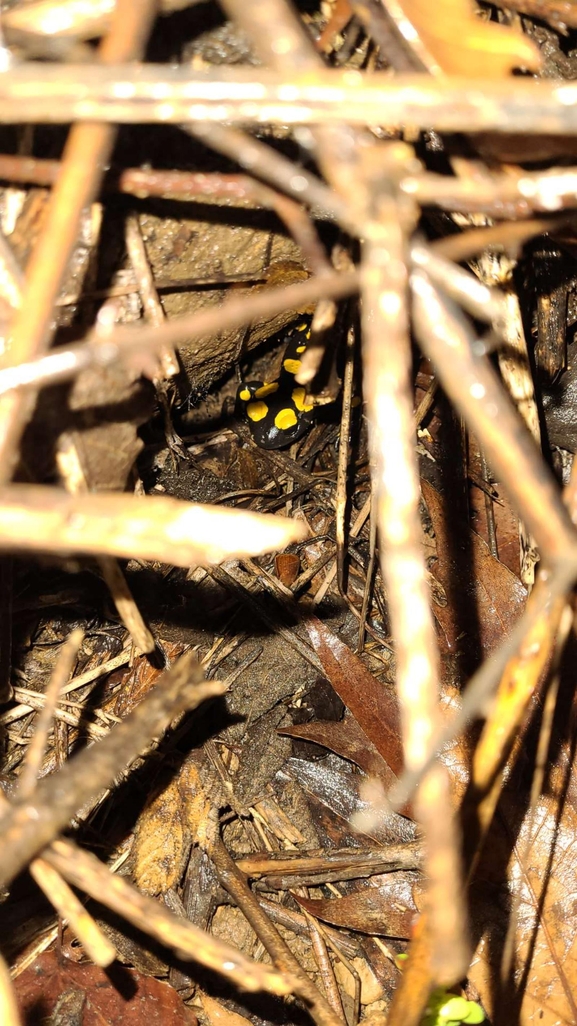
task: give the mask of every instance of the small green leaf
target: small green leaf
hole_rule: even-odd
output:
[[[462,1022],[471,1026],[475,1026],[485,1020],[485,1015],[483,1010],[477,1002],[468,1001],[469,1009],[467,1016],[463,1018]]]
[[[451,996],[439,1007],[439,1017],[441,1021],[445,1021],[452,1020],[458,1023],[463,1021],[469,1010],[469,1002],[465,998],[457,996]]]

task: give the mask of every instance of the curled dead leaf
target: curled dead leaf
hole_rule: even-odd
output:
[[[535,71],[542,65],[538,49],[526,36],[514,29],[484,21],[476,13],[472,0],[439,0],[433,7],[425,0],[387,0],[385,6],[402,36],[408,40],[428,70],[435,74],[465,75],[469,77],[500,78],[509,75],[514,68],[524,68]]]

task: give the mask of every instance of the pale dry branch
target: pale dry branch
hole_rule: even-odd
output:
[[[166,345],[174,344],[250,323],[260,317],[267,317],[284,310],[300,308],[323,297],[340,298],[355,292],[360,284],[359,272],[353,271],[315,278],[289,286],[263,290],[250,297],[231,298],[220,306],[172,319],[159,326],[140,325],[136,326],[121,325],[113,329],[103,338],[60,349],[38,359],[0,370],[0,396],[12,390],[34,388],[42,384],[53,383],[71,379],[88,367],[104,367],[121,362],[153,377],[156,370],[156,363],[149,353],[156,353]]]
[[[307,536],[307,529],[302,523],[271,515],[190,503],[162,496],[140,496],[112,493],[70,495],[62,490],[39,486],[16,485],[0,490],[0,549],[59,554],[84,553],[158,561],[185,567],[215,564],[225,559],[246,554],[255,555],[282,548]]]
[[[0,75],[0,120],[9,123],[31,122],[66,123],[72,120],[129,123],[229,122],[246,124],[319,125],[407,125],[444,132],[465,131],[490,131],[529,134],[573,134],[577,129],[577,87],[573,82],[514,78],[499,82],[455,77],[435,78],[422,75],[399,75],[393,79],[384,72],[362,73],[356,70],[315,69],[314,79],[296,69],[291,77],[266,68],[222,67],[200,71],[165,65],[114,65],[105,69],[89,65],[52,65],[25,62]]]

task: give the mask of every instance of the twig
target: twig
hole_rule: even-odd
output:
[[[309,203],[316,216],[338,220],[346,224],[347,206],[319,179],[265,144],[238,130],[224,126],[197,125],[181,127],[218,151],[226,154],[256,175],[302,203]],[[101,184],[104,191],[114,190],[141,198],[152,196],[207,203],[223,200],[246,207],[275,207],[278,192],[264,189],[261,183],[243,174],[234,174],[139,168],[127,168],[110,171]],[[61,161],[25,157],[18,155],[0,154],[0,177],[8,181],[51,186],[57,181],[62,169]],[[223,276],[219,278],[182,279],[182,285],[224,284],[229,280],[253,280],[253,275]],[[118,285],[95,293],[101,297],[124,294],[129,287]],[[171,288],[172,280],[156,279],[156,289]],[[73,300],[59,297],[57,306]],[[356,232],[357,228],[349,224],[349,230]],[[179,288],[179,278],[173,285]]]
[[[22,1020],[20,1014],[8,968],[2,955],[0,955],[0,1021],[6,1026],[23,1026]]]
[[[396,845],[389,844],[377,849],[337,849],[325,851],[309,851],[261,853],[250,854],[236,859],[237,867],[250,878],[263,881],[263,887],[274,890],[287,889],[294,885],[315,886],[329,882],[363,878],[399,870],[413,870],[422,867],[422,842],[416,841]]]
[[[18,780],[16,799],[21,802],[32,795],[36,786],[56,705],[75,663],[84,635],[82,629],[76,629],[71,633],[59,652],[58,659],[44,696],[44,704],[36,723],[35,732],[26,752],[23,767]]]
[[[41,385],[71,379],[88,367],[104,367],[121,362],[153,377],[157,366],[147,353],[155,353],[164,346],[202,337],[248,324],[260,318],[265,318],[285,310],[305,307],[323,297],[341,298],[355,292],[359,288],[360,277],[357,271],[318,278],[314,278],[289,286],[263,290],[241,299],[233,297],[215,309],[204,310],[167,321],[161,326],[120,326],[111,330],[106,337],[59,349],[37,360],[0,370],[0,396],[12,390],[34,388]]]
[[[406,244],[403,229],[411,214],[398,206],[390,184],[388,192],[375,190],[375,218],[370,238],[365,243],[363,254],[366,266],[363,300],[363,382],[369,420],[380,549],[381,573],[386,584],[396,655],[396,684],[401,715],[404,760],[407,768],[417,770],[427,758],[440,723],[438,700],[438,660],[419,515],[420,487],[414,452],[414,426],[411,352],[406,302],[408,283]],[[432,982],[455,983],[467,970],[469,961],[456,822],[451,804],[448,775],[439,765],[424,778],[415,805],[415,813],[424,830],[426,841],[425,868],[428,879],[429,924],[434,943],[431,960]],[[391,155],[389,173],[395,175],[395,151]],[[411,986],[409,973],[401,981],[401,989]]]
[[[185,130],[212,148],[236,161],[242,167],[299,200],[320,209],[356,234],[358,226],[350,223],[348,205],[311,172],[299,167],[271,147],[240,130],[228,126],[200,123],[183,126]]]
[[[345,524],[347,505],[347,487],[349,471],[350,433],[352,414],[353,386],[355,363],[355,326],[351,323],[347,333],[345,363],[345,367],[343,379],[343,404],[340,427],[337,479],[335,500],[336,504],[337,579],[340,593],[344,595],[345,569]]]
[[[474,332],[455,305],[447,298],[443,299],[424,271],[415,271],[412,275],[415,329],[424,351],[433,363],[443,387],[482,446],[498,480],[502,480],[540,549],[544,560],[550,564],[577,564],[577,535],[561,499],[559,488],[484,354],[479,351],[483,344],[476,342]]]
[[[565,215],[564,217],[532,218],[519,222],[501,222],[487,228],[476,227],[457,234],[444,237],[430,243],[431,251],[451,261],[458,263],[468,260],[486,249],[503,250],[511,249],[515,251],[533,236],[553,231],[567,221],[571,215]]]
[[[142,894],[122,877],[112,874],[95,856],[81,850],[69,841],[58,838],[43,854],[47,861],[62,873],[69,882],[85,891],[96,900],[103,903],[176,953],[182,959],[195,961],[223,975],[242,989],[248,991],[263,990],[280,996],[290,993],[290,982],[268,966],[254,963],[234,948],[204,932],[188,921],[173,914],[155,900]]]
[[[146,251],[138,217],[134,214],[128,214],[125,231],[127,252],[134,272],[146,319],[151,325],[160,326],[165,322],[165,314],[158,295]],[[158,352],[160,367],[160,375],[165,378],[173,377],[180,371],[176,354],[170,349],[166,347]]]
[[[27,689],[15,688],[14,695],[20,704],[0,714],[0,724],[7,726],[15,722],[34,710],[42,711],[45,706],[45,696],[40,693],[33,692]],[[85,714],[73,712],[58,706],[53,713],[56,720],[67,724],[77,729],[82,725],[87,736],[97,739],[105,736],[109,729],[99,724],[86,722]],[[99,711],[102,718],[105,716]]]
[[[474,317],[486,323],[497,321],[504,316],[504,298],[501,292],[460,267],[455,263],[445,258],[432,246],[428,246],[418,239],[411,245],[410,258],[414,269],[423,268],[438,287],[449,295]]]
[[[69,495],[62,490],[39,486],[15,485],[0,491],[0,549],[27,551],[43,551],[61,554],[80,552],[124,558],[150,559],[187,567],[198,564],[205,565],[248,553],[255,555],[281,548],[306,537],[307,529],[302,523],[266,514],[255,514],[242,510],[198,505],[160,496],[135,496],[116,493]]]
[[[300,936],[306,937],[309,933],[304,913],[294,911],[276,901],[270,900],[259,893],[258,902],[271,920]],[[348,937],[337,930],[330,927],[325,927],[325,934],[329,939],[329,943],[333,942],[339,946],[340,952],[344,952],[349,958],[355,958],[359,953],[359,946],[352,936]]]
[[[110,966],[117,956],[116,949],[84,907],[62,876],[45,858],[37,857],[31,862],[29,869],[32,876],[47,898],[55,908],[62,920],[67,921],[73,933],[80,942],[86,953],[94,964],[103,967]]]
[[[371,488],[370,499],[371,503],[369,541],[369,561],[367,569],[361,611],[359,620],[358,649],[359,654],[364,651],[365,637],[367,629],[367,620],[370,602],[373,591],[373,586],[377,554],[377,513],[376,490]]]
[[[428,415],[434,404],[438,390],[439,384],[437,379],[433,377],[415,412],[414,418],[415,426],[417,432]]]
[[[328,952],[326,941],[321,932],[317,920],[305,910],[305,915],[309,928],[312,950],[319,971],[319,975],[329,1004],[341,1021],[346,1022],[346,1018],[339,991],[334,971]],[[305,894],[309,893],[305,889]]]
[[[486,173],[481,176],[452,178],[448,176],[429,174],[408,178],[400,185],[403,190],[421,204],[438,206],[452,211],[481,212],[488,216],[494,215],[500,218],[526,217],[535,211],[550,213],[575,206],[575,192],[577,188],[577,169],[560,167],[531,173],[520,169],[515,173],[497,174]],[[525,127],[522,132],[531,131]],[[558,85],[558,89],[563,89],[563,85]]]
[[[214,824],[210,824],[205,837],[201,843],[214,863],[220,883],[234,899],[268,951],[278,969],[285,974],[290,981],[292,991],[305,1002],[318,1026],[343,1026],[342,1022],[309,978],[261,907],[224,845],[216,835]]]

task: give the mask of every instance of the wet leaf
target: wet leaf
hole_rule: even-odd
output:
[[[368,775],[378,777],[386,787],[392,786],[395,776],[385,761],[359,725],[354,717],[350,716],[341,721],[323,721],[278,728],[278,733],[296,739],[303,739],[320,745],[354,763]]]
[[[193,835],[206,819],[210,805],[200,782],[198,768],[190,758],[183,765],[177,777],[159,791],[147,805],[139,820],[135,834],[134,849],[135,860],[134,877],[137,886],[146,893],[154,895],[165,892],[179,883],[190,848]]]
[[[305,622],[311,641],[323,667],[323,672],[341,699],[355,718],[362,729],[394,774],[399,775],[403,762],[397,701],[392,692],[367,669],[359,657],[317,618],[310,616]]]
[[[384,893],[377,887],[370,886],[339,898],[325,899],[309,899],[293,894],[293,898],[298,904],[312,915],[335,926],[362,932],[367,934],[409,939],[417,910],[414,904],[409,907],[403,907],[401,903],[392,901],[391,893]]]
[[[286,770],[313,801],[311,805],[315,819],[317,814],[314,799],[324,808],[324,828],[337,846],[350,843],[351,829],[349,824],[352,816],[363,811],[376,811],[371,821],[371,828],[363,831],[365,837],[382,844],[415,839],[415,825],[402,816],[381,809],[373,810],[373,805],[360,797],[359,790],[363,779],[358,775],[341,772],[313,761],[290,759],[286,765]],[[354,832],[357,837],[364,835]]]
[[[167,984],[117,965],[107,971],[89,964],[80,964],[60,958],[54,949],[43,953],[14,982],[18,1001],[22,1010],[23,1026],[40,1026],[50,1021],[71,1022],[87,1026],[159,1026],[169,1023],[173,1026],[197,1026],[196,1016],[185,1007],[175,990]]]

